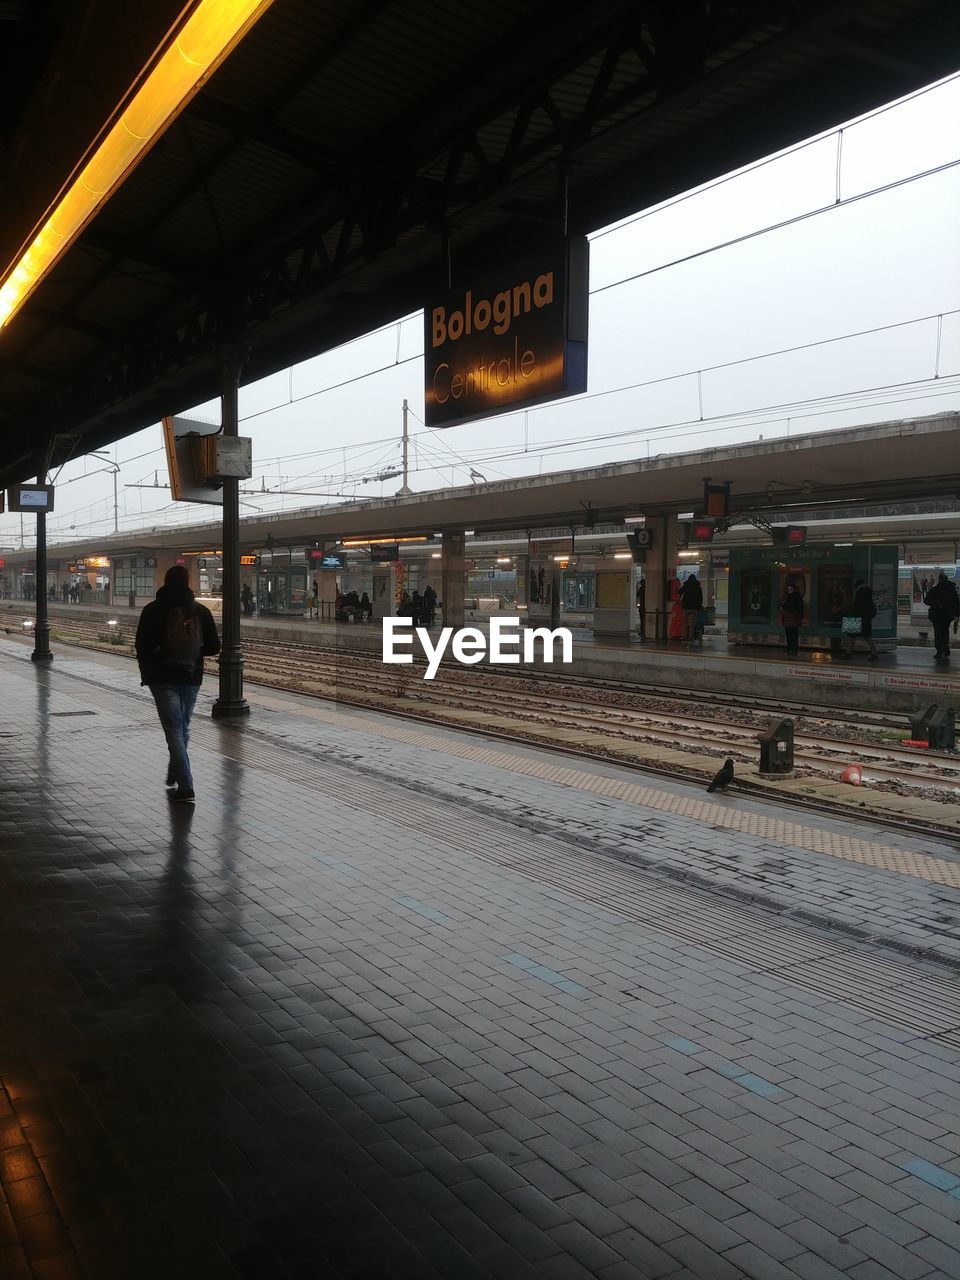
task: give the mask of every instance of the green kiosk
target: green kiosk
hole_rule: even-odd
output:
[[[877,612],[872,624],[873,638],[884,648],[896,643],[899,546],[864,543],[851,545],[812,544],[796,547],[779,547],[730,551],[730,567],[728,639],[733,644],[783,644],[783,629],[777,610],[789,584],[794,585],[806,601],[799,642],[806,647],[837,648],[841,639],[843,617],[850,614],[856,583],[862,580],[871,585]]]

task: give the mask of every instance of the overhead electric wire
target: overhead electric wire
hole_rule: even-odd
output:
[[[761,361],[799,353],[842,342],[893,331],[915,325],[937,321],[944,317],[960,315],[960,307],[952,310],[924,315],[779,348],[679,372],[581,395],[566,401],[563,407],[573,407],[584,402],[632,391],[645,389],[694,377],[698,374],[714,373]],[[415,410],[409,409],[410,414],[425,427],[425,431],[412,433],[410,440],[426,438],[445,442],[443,436],[428,428]],[[503,416],[510,419],[522,412],[533,414],[558,409],[556,403],[529,407]],[[852,393],[838,393],[860,395],[867,393],[859,390]],[[597,437],[591,436],[583,439],[591,440]],[[287,455],[292,459],[298,455]]]
[[[892,404],[953,396],[960,390],[960,375],[953,375],[948,379],[924,379],[764,406],[755,406],[705,418],[681,418],[650,427],[635,427],[602,435],[561,437],[539,443],[531,449],[509,446],[473,455],[472,462],[462,457],[451,465],[421,438],[437,439],[431,432],[417,433],[432,465],[410,467],[410,474],[439,473],[451,466],[466,472],[484,465],[493,470],[491,463],[501,463],[517,457],[561,456],[569,452],[588,453],[605,451],[633,441],[662,441],[668,438],[680,439],[689,435],[710,435],[721,431],[744,430],[782,421],[821,417],[830,412],[847,413],[871,406],[873,401]],[[104,505],[105,515],[78,527],[92,527],[109,519],[109,497],[51,518],[51,523],[59,525],[71,516]],[[122,515],[121,522],[170,511],[179,504],[171,503],[155,510]],[[283,499],[284,491],[257,492],[263,499]],[[917,388],[908,395],[891,396],[889,392]],[[365,496],[342,494],[330,496],[346,499]],[[925,386],[939,388],[925,392],[918,389]],[[502,478],[514,478],[500,472]]]
[[[909,103],[959,80],[960,72],[956,72],[894,101],[885,104],[841,126],[832,128],[732,171],[670,198],[590,234],[589,239],[593,242],[678,206],[691,199],[702,196],[727,184],[759,171],[764,168],[827,142],[838,133],[849,133],[889,112],[900,109]]]
[[[370,377],[389,371],[416,360],[423,359],[422,352],[388,364],[379,366],[374,369],[297,397],[291,401],[262,410],[240,416],[239,421],[244,422],[251,421],[266,415],[319,396],[365,380]]]
[[[842,199],[815,208],[704,248],[590,290],[590,296],[594,296],[650,276],[676,266],[685,264],[716,252],[745,243],[760,237],[798,224],[813,218],[889,192],[910,184],[956,168],[960,165],[960,157],[914,174]]]
[[[590,290],[590,296],[595,296],[676,266],[681,265],[802,222],[825,213],[878,196],[947,171],[960,167],[960,157],[856,194],[778,221],[645,269]],[[305,394],[283,404],[242,416],[240,421],[250,421],[290,406],[356,383],[416,360],[424,359],[421,352]]]
[[[425,436],[443,444],[468,472],[478,464],[486,464],[490,470],[490,462],[523,455],[542,456],[545,452],[568,451],[578,446],[593,449],[608,447],[604,442],[642,437],[655,438],[688,426],[692,432],[705,429],[705,423],[722,423],[707,430],[722,430],[736,419],[770,413],[790,407],[795,409],[791,417],[817,416],[828,410],[805,414],[795,411],[801,406],[831,403],[836,404],[844,398],[869,396],[878,397],[884,392],[927,383],[933,379],[919,379],[910,381],[790,403],[784,406],[769,406],[761,409],[741,410],[725,415],[709,415],[704,419],[687,419],[646,429],[632,429],[628,432],[568,439],[536,445],[531,449],[499,451],[494,453],[477,455],[471,464],[441,437],[429,429],[412,434],[411,441],[422,443]],[[882,195],[959,167],[960,159],[954,159],[814,208],[645,269],[591,290],[591,294],[601,294],[665,270],[738,245],[818,216],[824,213]],[[957,309],[805,343],[675,374],[587,394],[567,401],[565,407],[571,407],[586,401],[669,383],[701,374],[733,368],[762,360],[813,349],[834,343],[869,336],[934,320],[941,324],[943,317],[959,314]],[[388,322],[365,334],[359,335],[323,353],[324,357],[393,330],[397,332],[397,356],[394,361],[289,400],[285,403],[244,415],[240,421],[251,421],[279,410],[351,385],[423,358],[421,352],[401,359],[399,353],[403,325],[419,319],[421,313],[414,312]],[[831,130],[721,177],[652,208],[642,211],[630,218],[598,232],[590,239],[597,240],[734,180],[829,140],[838,130]],[[291,461],[341,452],[364,450],[351,460],[354,466],[366,454],[373,452],[377,444],[392,441],[390,436],[373,442],[359,442],[355,445],[337,446],[302,454],[281,455],[277,460]],[[840,129],[849,132],[884,113],[895,109],[960,77],[955,74],[868,114]],[[905,398],[928,399],[953,394],[952,384],[950,389],[907,397],[887,398],[880,403],[901,403]],[[352,471],[340,480],[341,487],[361,481],[364,477]],[[124,460],[122,465],[161,453],[163,449],[154,449]],[[556,405],[535,406],[526,412],[556,410]],[[169,508],[164,507],[153,513],[135,513],[132,517],[125,513],[123,520],[137,518],[142,514],[156,514]],[[273,494],[268,492],[263,496],[283,498],[283,489]],[[940,377],[936,381],[941,389],[947,385],[947,379]],[[86,477],[80,476],[62,482],[61,487]],[[57,472],[58,476],[71,459],[67,459]],[[103,499],[105,509],[109,511],[109,499]],[[68,516],[54,517],[54,522],[58,522]],[[76,511],[92,509],[97,503]],[[851,411],[856,406],[846,406],[846,411]],[[440,470],[435,466],[425,470]],[[393,439],[394,448],[399,447]],[[418,421],[423,421],[414,413]]]

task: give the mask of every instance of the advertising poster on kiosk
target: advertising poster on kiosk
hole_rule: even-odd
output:
[[[819,567],[817,609],[817,620],[821,625],[839,627],[853,600],[854,575],[852,563],[838,563],[836,564],[823,564]]]
[[[954,580],[955,572],[955,565],[944,564],[936,566],[917,566],[912,569],[912,613],[926,616],[926,607],[923,602],[927,593],[936,583],[941,572],[945,574],[950,580]]]
[[[871,567],[870,583],[877,612],[874,625],[877,630],[889,628],[896,630],[897,612],[897,566],[889,563],[874,563]]]
[[[744,623],[770,623],[772,614],[771,575],[769,565],[750,565],[743,568],[740,575],[740,617]]]

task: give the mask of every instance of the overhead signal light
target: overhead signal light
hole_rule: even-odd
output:
[[[711,484],[708,479],[704,484],[704,512],[706,516],[713,518],[726,519],[729,513],[731,485],[728,481],[722,484]]]
[[[793,547],[799,547],[806,544],[808,530],[806,526],[789,525],[782,527],[776,527],[772,530],[774,545],[783,545]]]
[[[716,529],[715,521],[711,519],[695,520],[690,523],[688,541],[692,543],[704,544],[712,542]]]

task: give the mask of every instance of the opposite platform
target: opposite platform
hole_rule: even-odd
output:
[[[752,650],[727,646],[725,641],[708,638],[702,647],[683,648],[677,641],[663,647],[635,640],[622,641],[574,632],[572,665],[550,671],[565,670],[576,676],[653,685],[666,690],[691,689],[761,698],[779,697],[797,703],[897,712],[908,715],[934,700],[960,706],[960,672],[955,665],[935,663],[931,649],[904,645],[871,664],[861,650],[852,660],[838,660],[823,652],[804,652],[800,658],[788,658],[781,650],[767,646]],[[380,653],[383,644],[378,624],[334,624],[298,619],[242,618],[241,635],[252,640]],[[95,622],[114,616],[131,632],[139,611],[93,606],[68,606],[50,605],[51,628],[56,633],[56,619],[76,620],[87,617]],[[28,602],[0,601],[0,628],[8,617],[12,626],[33,611]],[[960,644],[955,662],[960,665]]]
[[[24,644],[0,643],[5,712],[0,799],[0,1140],[0,1275],[14,1277],[466,1277],[535,1280],[776,1277],[949,1277],[960,1273],[960,992],[953,967],[960,860],[948,845],[688,790],[634,774],[280,694],[260,692],[249,724],[210,722],[208,687],[194,725],[197,812],[169,807],[162,791],[164,752],[153,709],[128,662],[58,654],[51,669],[34,670]],[[945,962],[911,960],[910,949],[925,949]]]

